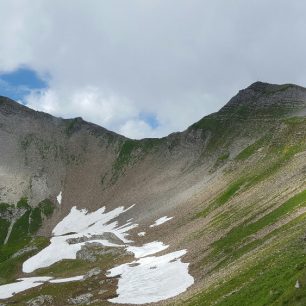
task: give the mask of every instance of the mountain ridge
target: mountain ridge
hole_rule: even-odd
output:
[[[199,122],[207,117],[214,115],[223,115],[233,108],[238,108],[242,102],[243,105],[250,103],[254,105],[253,97],[268,94],[272,95],[287,92],[288,96],[281,102],[286,102],[286,99],[291,98],[293,102],[298,102],[293,109],[300,107],[306,108],[306,88],[293,84],[272,84],[258,81],[253,83],[244,89],[241,90],[222,107],[218,111],[203,117],[198,122]],[[119,136],[129,139],[129,138],[107,129],[97,124],[92,123],[83,119],[82,117],[70,118],[65,119],[51,115],[45,112],[34,110],[25,105],[19,103],[5,96],[0,96],[0,111],[5,112],[8,114],[17,114],[18,111],[34,115],[34,117],[40,116],[48,118],[58,119],[69,122],[73,121],[95,127],[99,127],[104,130]],[[174,134],[183,133],[196,124],[196,122],[181,132],[173,132],[166,136],[156,139],[162,139]],[[295,101],[296,97],[301,99],[299,101]],[[267,102],[274,103],[273,99]],[[264,104],[259,106],[264,107]],[[293,96],[295,92],[296,96]],[[280,107],[280,104],[276,105]]]

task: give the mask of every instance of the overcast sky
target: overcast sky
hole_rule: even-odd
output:
[[[130,137],[135,138],[163,136],[175,131],[183,130],[204,116],[219,109],[239,90],[258,80],[274,83],[296,83],[306,87],[306,1],[258,0],[108,0],[0,0],[0,90],[6,92],[23,89],[22,102],[33,108],[66,118],[81,116],[85,119]],[[27,69],[39,78],[43,86],[34,86],[31,82],[16,85],[1,76],[10,75],[14,77],[22,69]]]

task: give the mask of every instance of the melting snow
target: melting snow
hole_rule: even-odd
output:
[[[150,225],[151,228],[154,227],[158,226],[172,219],[174,217],[169,217],[165,216],[163,217],[162,217],[156,220],[154,224]]]
[[[55,279],[48,281],[51,283],[60,283],[69,282],[83,280],[84,275],[83,277],[83,275],[79,276],[76,276],[68,278],[63,278]]]
[[[147,256],[153,254],[157,253],[168,248],[168,245],[166,245],[161,242],[156,241],[156,242],[147,243],[140,247],[134,246],[128,246],[126,249],[131,252],[134,253],[135,258],[139,258]]]
[[[127,304],[141,304],[161,301],[175,296],[183,292],[194,283],[193,277],[189,275],[188,270],[189,263],[182,263],[180,257],[186,254],[186,250],[183,250],[171,253],[162,256],[156,257],[155,256],[142,258],[130,264],[124,264],[109,270],[109,276],[115,276],[120,274],[121,278],[119,279],[117,292],[118,297],[109,300],[109,302]]]
[[[46,281],[50,280],[53,277],[31,277],[29,278],[22,278],[18,279],[18,282],[7,284],[0,286],[0,299],[4,299],[12,297],[15,294],[26,290],[32,288],[36,287],[43,284]]]
[[[61,205],[62,199],[62,192],[61,190],[57,197],[58,204]]]
[[[73,207],[70,212],[61,222],[57,224],[53,231],[55,236],[50,239],[51,244],[41,251],[23,263],[23,272],[30,273],[40,268],[47,267],[63,259],[76,259],[76,255],[86,243],[99,243],[105,246],[116,247],[121,246],[109,242],[106,240],[93,238],[92,235],[100,235],[106,232],[109,232],[114,234],[125,243],[130,242],[126,237],[129,230],[137,226],[136,224],[128,223],[118,228],[118,222],[116,221],[109,223],[114,218],[131,208],[125,209],[123,207],[119,207],[107,213],[104,213],[105,207],[101,208],[94,212],[88,214],[87,210],[79,210],[75,207]],[[68,242],[68,240],[82,238],[83,237],[89,238],[89,240],[72,244]]]
[[[53,236],[50,240],[50,245],[23,263],[23,272],[32,272],[40,268],[47,267],[63,259],[75,259],[78,251],[87,243],[98,243],[105,246],[114,247],[125,247],[127,251],[132,252],[137,260],[113,268],[108,271],[109,276],[113,276],[122,275],[119,279],[117,292],[119,296],[110,300],[111,302],[118,303],[126,303],[137,304],[155,302],[175,296],[185,291],[194,281],[193,277],[189,275],[188,270],[189,264],[181,262],[181,257],[186,254],[185,250],[174,252],[161,256],[148,256],[166,250],[169,246],[157,241],[148,243],[141,246],[132,246],[131,241],[127,239],[128,231],[137,226],[128,220],[127,223],[119,227],[118,222],[113,220],[120,215],[133,207],[126,208],[120,207],[105,213],[105,207],[101,208],[94,212],[89,212],[85,209],[79,210],[74,206],[70,212],[62,221],[57,224],[53,230]],[[53,279],[52,277],[38,277],[22,278],[17,282],[0,286],[0,299],[8,298],[17,293],[40,285],[45,282],[58,283],[82,280],[83,275],[66,278]],[[122,241],[121,245],[112,243],[105,239],[100,239],[96,237],[103,236],[104,233],[112,233]],[[151,227],[157,226],[173,218],[165,216],[155,221]],[[57,198],[60,205],[62,191]],[[144,236],[146,232],[139,232],[138,236]]]

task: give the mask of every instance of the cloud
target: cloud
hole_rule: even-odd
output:
[[[33,109],[42,111],[66,118],[76,117],[82,115],[86,118],[90,118],[93,123],[98,123],[116,130],[130,118],[136,117],[138,113],[136,108],[131,101],[123,97],[116,96],[115,94],[106,95],[99,90],[99,88],[89,86],[81,89],[74,90],[72,94],[68,91],[67,93],[63,92],[58,92],[52,89],[34,90],[28,95],[24,99],[27,105]]]
[[[50,77],[47,90],[32,93],[26,98],[26,102],[38,109],[49,111],[55,115],[68,117],[77,116],[134,137],[164,135],[177,130],[182,130],[205,115],[218,109],[238,90],[257,80],[279,83],[291,82],[306,85],[306,63],[304,59],[306,48],[305,17],[306,3],[299,1],[290,2],[282,0],[263,1],[221,0],[213,1],[185,0],[114,0],[110,1],[58,0],[49,1],[33,0],[2,0],[0,4],[0,16],[1,22],[0,71],[11,71],[25,64],[43,76],[47,73]],[[144,113],[154,114],[159,125],[154,127],[140,116]]]

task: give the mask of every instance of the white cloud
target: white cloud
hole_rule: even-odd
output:
[[[148,124],[144,121],[139,119],[134,119],[136,120],[129,120],[122,125],[119,130],[119,133],[134,139],[138,139],[150,137],[157,137],[162,136]]]
[[[131,101],[123,97],[116,96],[115,94],[105,95],[97,87],[86,87],[72,92],[63,92],[50,89],[32,91],[31,94],[25,97],[25,101],[28,106],[36,110],[40,110],[58,116],[66,118],[76,117],[82,115],[85,119],[97,124],[101,124],[115,130],[119,129],[121,125],[125,123],[129,118],[137,116],[138,112],[136,108]]]
[[[306,51],[306,19],[304,15],[306,3],[302,1],[265,0],[220,0],[216,1],[184,0],[114,0],[110,1],[60,0],[47,1],[35,0],[1,0],[0,5],[0,38],[0,71],[14,70],[21,65],[27,65],[42,75],[48,73],[50,77],[48,90],[41,93],[33,93],[26,99],[33,107],[66,117],[81,116],[85,119],[131,135],[162,135],[185,128],[206,114],[217,110],[238,90],[258,80],[280,83],[290,82],[306,85],[306,63],[304,59]],[[140,113],[153,113],[158,120],[160,126],[152,128],[140,118]]]

